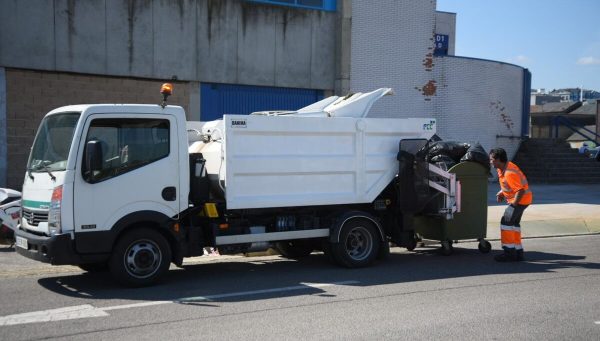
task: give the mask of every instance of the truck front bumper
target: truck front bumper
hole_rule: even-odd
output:
[[[74,265],[88,263],[105,261],[109,257],[106,255],[84,255],[78,254],[75,250],[75,244],[69,233],[63,234],[58,234],[50,237],[33,234],[19,229],[15,233],[15,238],[24,238],[27,242],[25,246],[23,243],[16,242],[15,249],[17,253],[28,258],[42,262],[49,263],[53,265]]]

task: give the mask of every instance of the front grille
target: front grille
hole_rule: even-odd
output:
[[[27,221],[29,225],[36,226],[41,222],[47,222],[48,220],[48,211],[44,212],[34,211],[27,209],[23,208],[23,218]]]

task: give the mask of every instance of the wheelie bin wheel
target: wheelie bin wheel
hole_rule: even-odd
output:
[[[452,242],[448,240],[446,240],[441,242],[441,252],[444,256],[448,256],[452,254],[453,253],[453,249]]]
[[[406,244],[406,249],[409,251],[413,251],[417,246],[417,242],[416,238],[412,237],[409,241],[407,245]]]
[[[491,244],[487,241],[482,239],[482,240],[479,241],[478,248],[481,253],[489,253],[491,250]]]

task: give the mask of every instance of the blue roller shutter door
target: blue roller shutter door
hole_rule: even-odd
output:
[[[221,118],[225,114],[237,114],[246,115],[256,111],[277,110],[296,110],[315,102],[323,99],[323,91],[321,90],[253,86],[203,83],[201,86],[201,115],[200,120],[205,121],[215,120]]]

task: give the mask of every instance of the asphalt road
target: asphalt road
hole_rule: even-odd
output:
[[[474,242],[455,245],[455,253],[448,257],[438,255],[434,249],[422,248],[410,253],[394,247],[389,258],[368,268],[350,270],[333,266],[321,255],[317,254],[301,261],[291,261],[276,257],[234,258],[206,257],[207,261],[187,265],[185,269],[172,269],[163,283],[152,288],[126,289],[116,286],[107,274],[86,274],[73,267],[51,267],[22,258],[0,245],[0,340],[60,339],[89,340],[151,340],[198,339],[209,340],[324,339],[328,340],[433,339],[459,339],[600,340],[600,235],[530,239],[524,241],[528,261],[521,263],[495,263],[491,254],[480,255]],[[498,242],[492,242],[493,248],[498,249]]]

